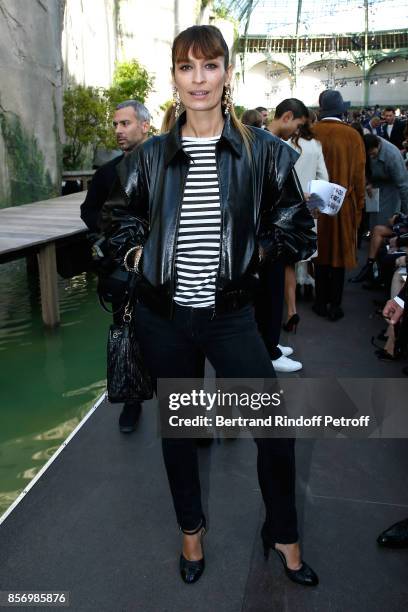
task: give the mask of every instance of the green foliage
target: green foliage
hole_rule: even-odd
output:
[[[214,5],[213,10],[213,12],[216,18],[223,19],[227,19],[227,20],[231,19],[231,14],[224,2],[223,0],[217,0]]]
[[[242,116],[246,109],[244,106],[236,105],[234,105],[234,109],[236,114],[239,120]]]
[[[149,75],[146,69],[139,64],[137,60],[134,59],[127,62],[117,64],[115,69],[112,86],[105,91],[105,94],[113,110],[116,105],[125,100],[132,99],[137,100],[143,104],[153,85],[153,80]]]
[[[68,142],[64,149],[64,169],[77,169],[85,162],[85,155],[90,148],[95,150],[99,145],[109,149],[116,149],[116,142],[112,128],[112,117],[116,106],[125,100],[134,99],[143,103],[153,86],[153,80],[149,75],[146,69],[134,59],[116,65],[112,86],[106,89],[101,89],[76,85],[65,92],[64,97],[64,121]]]
[[[65,169],[78,169],[83,161],[84,152],[89,145],[96,147],[107,139],[107,127],[108,106],[106,100],[98,89],[93,87],[86,87],[82,85],[76,85],[64,92],[64,107],[63,105],[65,131],[69,142],[64,146],[64,165]]]
[[[46,199],[57,195],[57,189],[53,184],[49,173],[45,166],[44,156],[34,135],[28,132],[23,126],[19,117],[13,114],[0,112],[0,128],[4,140],[7,157],[7,162],[10,179],[10,202],[0,202],[0,206],[16,205]]]
[[[107,148],[116,148],[116,141],[111,127],[112,117],[117,105],[126,100],[133,99],[143,103],[151,90],[153,86],[153,78],[149,76],[147,70],[135,59],[126,62],[118,63],[115,69],[112,86],[104,91],[104,95],[107,103],[107,126],[106,137],[102,144]]]

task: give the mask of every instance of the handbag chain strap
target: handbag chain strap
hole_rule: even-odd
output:
[[[136,276],[131,276],[129,283],[128,301],[124,309],[123,319],[124,323],[129,324],[132,319],[132,300],[135,289],[136,283]],[[140,253],[135,260],[135,269],[132,271],[138,271],[138,264],[142,253],[143,247],[135,247],[129,250],[125,256],[124,260],[126,268],[126,259],[129,253],[136,248],[140,248]]]
[[[132,272],[139,273],[139,267],[138,269],[139,264],[143,251],[143,246],[139,245],[129,249],[125,254],[123,263],[125,268],[128,272]],[[133,265],[129,265],[127,260],[129,256],[132,252],[136,252]]]

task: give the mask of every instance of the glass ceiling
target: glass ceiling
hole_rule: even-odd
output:
[[[325,34],[340,34],[364,32],[365,28],[365,15],[364,0],[300,0],[251,0],[237,0],[226,3],[235,15],[242,18],[240,22],[240,31],[243,35],[246,21],[245,14],[251,13],[247,35],[292,36],[296,35],[296,26],[298,6],[301,5],[298,36]],[[408,28],[408,0],[368,0],[368,28],[369,32]]]

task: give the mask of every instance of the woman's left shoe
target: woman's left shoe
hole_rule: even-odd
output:
[[[267,560],[269,556],[269,550],[272,549],[278,554],[284,567],[286,574],[291,581],[304,586],[316,586],[319,582],[318,576],[310,566],[302,560],[302,564],[300,568],[296,570],[293,570],[288,567],[284,553],[276,548],[275,543],[270,542],[266,533],[265,526],[262,529],[261,533],[263,544],[265,560]]]
[[[296,333],[297,327],[300,321],[300,316],[296,313],[290,317],[286,323],[282,326],[285,332],[290,332],[294,331],[294,333]]]
[[[180,556],[180,572],[182,580],[187,584],[191,584],[197,582],[200,578],[205,568],[205,564],[204,553],[202,558],[198,560],[192,561],[185,558],[182,553]],[[202,523],[198,529],[185,535],[192,535],[200,533],[200,539],[202,548],[203,548],[202,539],[206,532],[205,518],[203,517]]]

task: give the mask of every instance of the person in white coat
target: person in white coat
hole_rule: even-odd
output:
[[[308,193],[308,182],[316,179],[329,181],[329,179],[321,144],[314,136],[310,118],[307,122],[299,127],[296,133],[288,142],[300,155],[295,165],[295,169],[302,187],[304,194]],[[296,264],[296,273],[294,265],[287,265],[285,272],[285,298],[287,306],[287,320],[283,327],[284,330],[289,332],[296,331],[300,318],[296,311],[296,275],[300,284],[313,286],[314,281],[307,271],[307,261]]]

